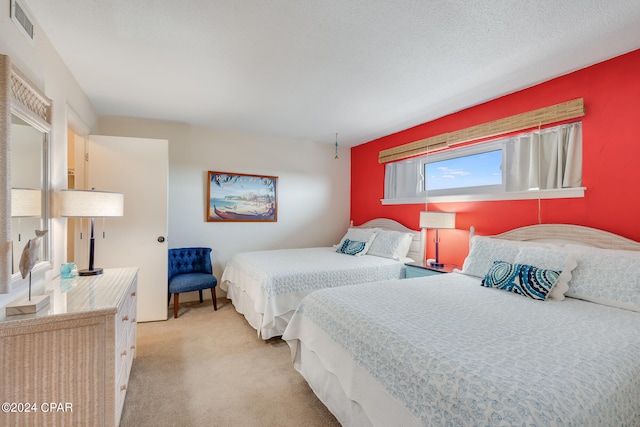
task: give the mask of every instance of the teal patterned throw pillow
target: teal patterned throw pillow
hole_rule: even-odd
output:
[[[367,242],[355,241],[349,239],[345,239],[343,243],[336,251],[337,252],[349,255],[357,255],[365,251]]]
[[[492,287],[508,291],[538,300],[546,300],[551,290],[558,280],[562,271],[544,269],[524,264],[513,264],[502,261],[495,261],[482,281],[481,285],[487,287]]]

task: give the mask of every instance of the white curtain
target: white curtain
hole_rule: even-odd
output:
[[[409,198],[418,197],[422,191],[423,183],[423,174],[421,170],[421,163],[419,159],[411,159],[400,162],[388,163],[385,166],[384,199],[405,198]]]
[[[506,177],[506,191],[524,191],[532,189],[553,189],[582,186],[582,144],[581,123],[574,123],[515,137],[509,139],[506,145],[507,166]]]

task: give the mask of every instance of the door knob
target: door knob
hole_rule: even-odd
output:
[[[163,243],[165,241],[165,237],[163,236],[159,236],[157,239],[157,240],[159,243]]]

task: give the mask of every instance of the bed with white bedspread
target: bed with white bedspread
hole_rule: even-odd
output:
[[[351,227],[343,239],[334,247],[324,247],[246,252],[235,255],[226,265],[221,280],[221,285],[238,312],[242,313],[261,338],[266,339],[282,335],[290,318],[303,297],[318,289],[384,280],[404,277],[405,263],[424,256],[424,233],[409,229],[390,219],[376,219],[357,227]],[[347,254],[351,249],[344,244],[348,237],[362,240],[369,239],[363,254]],[[344,246],[346,251],[337,251]]]
[[[554,241],[550,243],[510,241],[497,238],[473,237],[470,253],[461,272],[433,276],[321,290],[303,299],[283,336],[291,348],[294,366],[305,378],[313,390],[344,426],[494,425],[499,426],[640,426],[640,243],[581,226],[532,226],[501,236],[505,239]],[[561,281],[566,282],[555,295],[550,292]],[[547,290],[541,290],[548,278],[553,282]],[[377,297],[383,290],[389,296],[385,301]],[[542,301],[536,299],[539,292],[546,294]],[[525,275],[512,275],[513,271],[525,271]],[[520,281],[531,281],[530,288]]]

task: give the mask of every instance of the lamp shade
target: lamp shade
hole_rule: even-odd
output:
[[[124,206],[124,197],[123,193],[92,190],[61,190],[59,194],[59,215],[65,217],[82,217],[86,218],[107,217],[116,217],[123,216]]]
[[[420,228],[437,229],[455,229],[455,212],[443,212],[421,211],[420,214],[420,221],[419,226]]]
[[[11,190],[11,217],[42,217],[42,212],[41,204],[42,196],[41,191],[37,189],[13,188]]]

